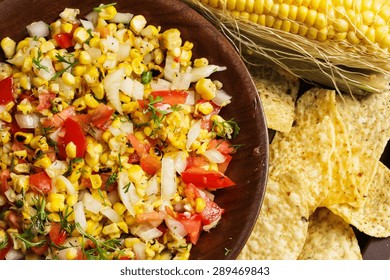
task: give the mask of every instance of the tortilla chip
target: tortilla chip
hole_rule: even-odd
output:
[[[310,218],[307,238],[302,251],[298,259],[303,260],[361,260],[362,256],[360,250],[357,239],[351,226],[348,224],[341,218],[335,215],[326,208],[318,208],[314,214]]]
[[[359,230],[370,236],[381,238],[390,236],[390,170],[383,164],[380,162],[373,181],[368,191],[368,195],[364,197],[362,206],[357,208],[351,206],[347,204],[330,206],[329,209],[334,213],[342,217],[345,221],[354,226]]]
[[[238,258],[243,260],[256,259],[296,259],[303,247],[306,237],[309,216],[304,189],[305,187],[294,170],[268,179],[267,189],[259,218],[247,243]]]
[[[381,94],[373,94],[366,96],[353,98],[352,96],[337,97],[337,108],[345,124],[349,138],[352,153],[356,159],[353,160],[354,170],[352,175],[356,178],[355,183],[359,185],[358,188],[361,192],[361,197],[365,196],[376,172],[379,160],[386,146],[387,142],[390,137],[390,120],[389,116],[390,108],[390,92],[385,92]]]
[[[280,133],[276,134],[270,146],[270,150],[269,173],[276,175],[285,172],[286,169],[293,169],[297,171],[300,177],[301,182],[305,185],[310,214],[314,212],[317,207],[328,193],[332,180],[332,172],[331,157],[335,149],[336,139],[335,132],[335,128],[332,121],[331,115],[335,114],[335,96],[333,91],[323,91],[318,89],[314,89],[304,93],[297,102],[295,123],[290,132],[286,134]]]
[[[252,75],[256,87],[257,87],[262,103],[268,126],[271,129],[282,132],[289,132],[292,126],[294,119],[295,102],[297,98],[299,87],[299,81],[296,77],[284,72],[278,71],[274,68],[269,67],[248,65],[248,68]]]

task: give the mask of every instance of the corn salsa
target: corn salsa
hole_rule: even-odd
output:
[[[214,72],[226,70],[226,67],[210,64],[206,57],[192,58],[193,43],[183,40],[179,28],[165,29],[149,24],[144,16],[118,11],[114,4],[96,6],[83,20],[78,9],[66,8],[53,23],[35,22],[27,26],[28,36],[18,43],[8,36],[0,41],[6,60],[0,64],[0,259],[189,259],[192,246],[196,246],[200,235],[218,225],[224,211],[214,200],[215,190],[236,185],[224,174],[236,149],[230,142],[240,131],[233,119],[225,120],[220,114],[221,109],[231,102],[231,96],[223,90],[222,82],[211,78]]]

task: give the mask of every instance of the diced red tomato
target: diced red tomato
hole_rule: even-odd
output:
[[[193,167],[186,170],[181,174],[183,182],[187,184],[193,184],[197,187],[201,189],[218,189],[233,186],[236,184],[232,180],[222,173],[218,171],[208,171],[201,168]]]
[[[8,242],[8,243],[6,247],[2,249],[0,249],[0,260],[4,260],[6,255],[7,255],[8,251],[12,248],[12,242],[9,240],[11,240],[9,237]]]
[[[162,97],[163,100],[162,103],[168,104],[172,106],[180,104],[184,104],[187,98],[188,94],[187,92],[180,90],[163,90],[159,91],[154,91],[150,94],[155,98],[158,97]]]
[[[202,224],[202,218],[199,214],[195,214],[191,216],[188,218],[183,214],[181,214],[181,213],[177,215],[177,219],[184,227],[188,234],[188,237],[191,243],[195,245],[197,242],[199,238],[201,230]]]
[[[111,122],[111,117],[114,112],[114,109],[102,103],[100,103],[97,108],[93,109],[89,114],[90,114],[91,118],[90,120],[93,125],[102,130],[106,130],[110,125],[112,121]]]
[[[50,239],[54,244],[58,245],[62,245],[65,241],[68,235],[66,231],[65,230],[61,228],[61,224],[54,222],[51,223],[51,228],[49,232],[49,235]]]
[[[200,156],[191,156],[187,158],[186,165],[186,169],[187,169],[194,167],[201,167],[207,164],[208,163],[206,159],[204,157]]]
[[[6,170],[1,171],[0,176],[0,193],[2,194],[9,189],[8,182],[9,177],[10,179],[10,171],[8,169],[4,169]]]
[[[52,188],[51,183],[52,181],[45,171],[42,171],[42,172],[30,175],[30,184],[33,190],[44,194],[48,194],[51,190]]]
[[[131,133],[127,136],[132,146],[138,155],[140,156],[146,153],[147,151],[145,145],[137,138],[136,137],[133,133]]]
[[[67,118],[64,122],[63,124],[63,128],[65,132],[64,136],[63,137],[63,147],[65,147],[68,143],[73,142],[76,146],[76,157],[83,157],[86,149],[87,144],[85,135],[84,134],[83,130],[80,124],[71,118]]]
[[[43,119],[42,122],[43,127],[47,128],[48,127],[54,128],[58,128],[62,126],[65,120],[72,116],[74,116],[76,113],[75,107],[71,106],[70,106],[49,118]]]
[[[31,247],[31,249],[34,253],[38,255],[42,255],[46,253],[48,248],[48,244],[46,243],[45,243],[41,246],[39,246]]]
[[[235,151],[234,147],[232,145],[228,140],[218,139],[212,139],[209,144],[207,149],[211,149],[215,148],[221,153],[225,155],[229,154],[233,154]]]
[[[40,111],[45,109],[49,109],[52,105],[51,101],[56,97],[56,94],[51,92],[46,92],[48,93],[43,93],[39,94],[38,98],[39,102],[38,106],[36,108],[37,111]]]
[[[138,163],[140,162],[140,158],[138,154],[136,153],[134,153],[129,156],[129,160],[128,162],[132,164]]]
[[[200,213],[199,214],[201,218],[204,225],[208,225],[219,220],[224,212],[224,209],[220,208],[217,204],[208,197],[203,191],[192,184],[188,184],[185,189],[184,191],[187,198],[190,202],[194,203],[195,199],[197,198],[201,198],[205,200],[206,204],[206,206],[204,210]]]
[[[54,35],[54,38],[60,47],[60,48],[65,49],[75,46],[74,45],[72,38],[73,40],[73,35],[69,33],[61,33]]]
[[[34,95],[32,91],[30,90],[26,90],[24,91],[19,95],[17,99],[18,103],[19,103],[25,99],[27,99],[30,103],[36,101],[37,99]]]
[[[138,214],[136,218],[138,224],[139,223],[148,223],[154,227],[158,227],[163,221],[166,215],[164,212],[160,212],[152,211],[153,212],[141,213],[143,214]]]
[[[13,93],[13,80],[12,76],[10,76],[0,81],[0,105],[4,105],[14,100]]]
[[[161,165],[161,161],[157,158],[147,153],[144,153],[140,158],[140,165],[143,170],[147,173],[151,175],[152,175],[156,174],[159,169],[160,171]]]

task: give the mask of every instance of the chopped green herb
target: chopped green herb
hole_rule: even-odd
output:
[[[215,120],[216,121],[213,121],[212,129],[217,135],[217,136],[221,137],[225,139],[232,139],[236,138],[240,130],[240,129],[237,123],[232,119],[230,120],[220,122]]]
[[[42,58],[41,59],[42,53],[39,49],[38,51],[38,55],[35,59],[35,56],[32,60],[32,62],[39,70],[41,69],[47,71],[45,72],[49,72],[49,71],[48,67],[41,64]]]
[[[114,6],[118,3],[115,2],[114,3],[106,4],[102,4],[98,7],[94,7],[93,10],[94,11],[99,13],[103,11],[102,10],[110,6]]]
[[[149,84],[151,82],[152,78],[152,71],[144,71],[141,75],[141,83],[144,84]]]
[[[75,59],[73,55],[69,54],[67,56],[63,56],[57,53],[55,57],[56,57],[58,61],[69,65],[56,73],[51,79],[52,80],[54,80],[59,77],[64,73],[70,69],[74,68],[77,64],[79,61],[76,59]]]

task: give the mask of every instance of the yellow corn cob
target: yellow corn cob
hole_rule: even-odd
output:
[[[383,0],[362,0],[358,1],[344,0],[222,0],[218,1],[208,0],[201,0],[200,2],[215,8],[222,9],[226,9],[232,16],[240,18],[262,25],[305,36],[310,39],[321,41],[331,40],[340,41],[346,40],[351,44],[355,45],[360,44],[365,45],[373,43],[378,44],[381,48],[386,49],[390,48],[390,35],[389,30],[390,8],[390,4]]]

